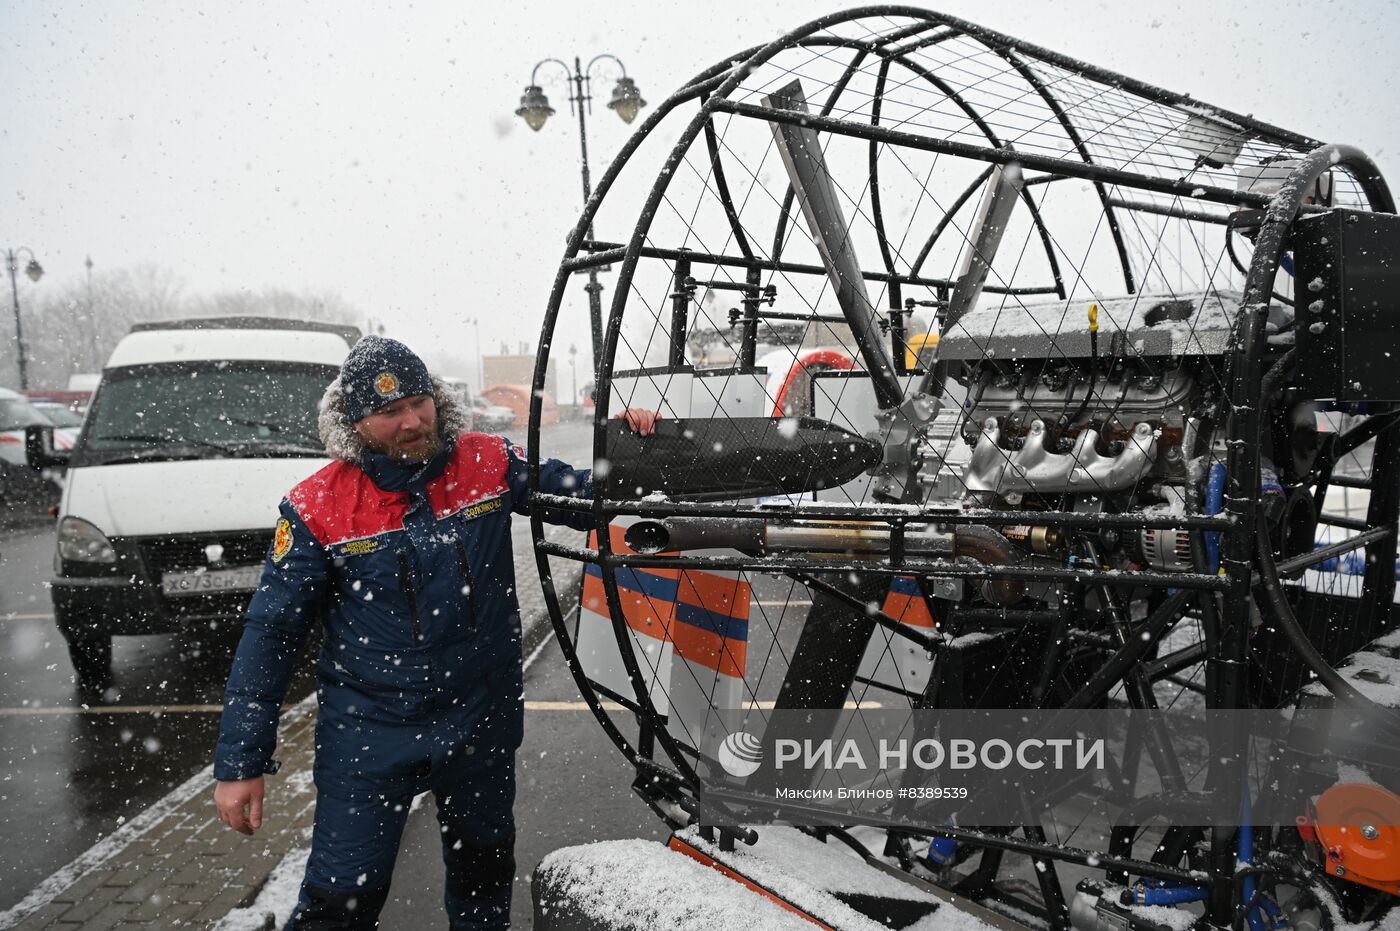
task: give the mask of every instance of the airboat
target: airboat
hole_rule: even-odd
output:
[[[1400,222],[1387,184],[1367,154],[1174,93],[964,21],[913,7],[877,6],[830,15],[709,67],[650,113],[607,170],[574,228],[553,284],[537,361],[529,444],[533,477],[542,455],[539,411],[567,293],[588,271],[611,267],[610,304],[596,370],[593,499],[535,496],[536,505],[586,511],[595,523],[587,547],[561,542],[533,516],[534,545],[554,626],[579,688],[657,817],[707,851],[763,846],[769,827],[706,822],[708,726],[718,713],[833,709],[1222,711],[1356,708],[1392,743],[1400,682],[1400,637],[1393,633],[1400,481]],[[941,816],[794,828],[1022,924],[1054,931],[1173,927],[1326,928],[1381,918],[1400,894],[1400,804],[1393,775],[1363,775],[1335,760],[1295,819],[1197,821],[1162,802],[1219,788],[1213,762],[1196,778],[1163,761],[1174,749],[1150,729],[1117,748],[1116,822],[1097,831],[1073,809],[991,827]],[[654,437],[629,436],[610,416],[639,405],[664,415]],[[1150,787],[1133,782],[1134,757],[1153,756],[1166,775]],[[1223,761],[1244,751],[1226,735],[1206,756]]]

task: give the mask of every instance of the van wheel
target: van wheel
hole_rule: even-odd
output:
[[[100,698],[112,684],[112,636],[84,636],[66,635],[68,651],[75,670],[78,690],[85,697]]]

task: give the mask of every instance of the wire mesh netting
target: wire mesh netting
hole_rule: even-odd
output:
[[[1293,640],[1248,596],[1255,549],[1282,578],[1276,591],[1328,662],[1343,663],[1385,630],[1394,586],[1394,478],[1372,467],[1390,455],[1391,401],[1344,411],[1290,382],[1340,321],[1313,253],[1279,245],[1271,230],[1338,212],[1394,209],[1364,159],[1317,156],[1321,143],[936,14],[886,9],[828,18],[703,74],[655,112],[608,174],[578,227],[556,285],[548,331],[574,274],[616,262],[607,342],[598,375],[594,538],[587,553],[536,541],[560,578],[584,562],[581,608],[558,628],[585,690],[632,711],[607,726],[653,787],[641,793],[678,824],[691,820],[698,767],[722,711],[796,708],[1273,708],[1321,695]],[[1048,847],[1106,849],[1111,832],[1094,806],[1059,810],[1035,827]],[[654,178],[628,177],[630,154],[663,124],[678,138]],[[611,417],[627,408],[656,408],[664,418],[655,438],[633,441]],[[1118,852],[1145,854],[1178,827],[1147,819]],[[1236,681],[1214,662],[1236,647],[1250,674]],[[1181,773],[1181,792],[1205,789],[1205,765]],[[623,188],[649,191],[644,204],[609,205]],[[1052,926],[1061,920],[1044,887],[1037,906]],[[1184,840],[1175,862],[1197,863]]]

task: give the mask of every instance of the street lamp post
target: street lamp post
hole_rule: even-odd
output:
[[[627,76],[625,65],[615,56],[606,53],[595,56],[584,68],[576,56],[571,75],[568,65],[559,59],[547,58],[537,63],[532,71],[531,81],[521,98],[520,107],[515,111],[533,131],[539,131],[554,112],[536,79],[541,66],[553,64],[564,69],[567,79],[573,82],[573,92],[569,98],[571,109],[577,111],[580,137],[582,185],[585,205],[592,194],[588,159],[586,114],[591,111],[591,97],[588,92],[594,65],[605,59],[613,62],[622,72],[613,89],[608,105],[625,123],[631,124],[645,103],[633,79]],[[584,287],[589,297],[590,328],[595,374],[601,357],[603,339],[601,305],[601,294],[603,287],[599,281],[596,266],[588,270],[588,284]],[[587,234],[591,240],[593,233],[591,223]]]
[[[480,318],[476,315],[466,318],[466,322],[472,325],[474,330],[475,357],[475,365],[478,385],[477,392],[483,391],[485,387],[484,362],[479,328]]]
[[[95,319],[92,283],[92,271],[94,264],[89,254],[85,259],[86,277],[86,296],[88,324],[90,335],[90,371],[98,368],[98,339]]]
[[[28,253],[29,261],[25,268],[25,272],[32,282],[38,283],[43,274],[43,270],[32,251],[27,246],[16,249],[8,249],[5,254],[7,267],[12,289],[12,297],[18,359],[18,371],[21,392],[28,390],[27,349],[24,338],[17,289],[16,275],[20,253]]]

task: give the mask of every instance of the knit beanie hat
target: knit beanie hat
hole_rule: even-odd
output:
[[[358,341],[342,364],[340,377],[346,412],[353,423],[383,407],[405,397],[433,393],[432,379],[424,362],[404,344],[396,340],[369,334]]]

